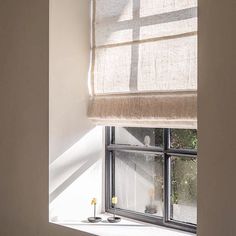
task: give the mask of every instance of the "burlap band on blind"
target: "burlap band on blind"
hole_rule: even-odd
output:
[[[138,94],[116,95],[110,95],[96,96],[90,99],[88,113],[88,117],[97,124],[102,125],[131,126],[151,127],[187,128],[197,128],[197,97],[195,92],[185,93],[175,93],[169,94],[165,93],[161,94]]]

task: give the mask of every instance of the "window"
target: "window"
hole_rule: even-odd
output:
[[[197,200],[197,131],[186,129],[168,129],[146,128],[135,128],[107,127],[106,130],[106,211],[113,213],[114,210],[111,204],[111,200],[112,196],[118,196],[118,202],[116,212],[119,215],[150,223],[176,228],[192,232],[196,232]]]

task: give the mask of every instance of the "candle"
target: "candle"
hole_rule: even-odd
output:
[[[97,202],[96,198],[93,198],[91,202],[91,205],[96,205],[97,203]]]
[[[113,205],[117,204],[118,200],[118,198],[114,196],[113,198],[112,196],[112,203]]]

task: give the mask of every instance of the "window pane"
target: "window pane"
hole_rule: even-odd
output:
[[[114,152],[115,158],[115,194],[118,198],[118,202],[117,207],[123,209],[129,210],[142,213],[150,214],[156,216],[163,216],[163,158],[160,156],[152,154],[137,153],[131,152],[119,152]]]
[[[116,127],[115,130],[115,143],[118,144],[125,144],[139,146],[152,146],[163,147],[163,129],[147,128],[132,128],[134,127],[128,128],[124,128]]]
[[[197,130],[183,129],[172,129],[171,132],[171,148],[182,149],[197,149]]]
[[[171,175],[172,191],[171,195],[172,203],[172,219],[174,220],[191,223],[196,224],[197,222],[197,158],[175,157],[171,157],[171,169],[172,177]]]

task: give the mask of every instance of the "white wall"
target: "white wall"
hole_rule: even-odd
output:
[[[50,133],[50,164],[68,149],[87,133],[93,126],[88,120],[86,114],[88,98],[88,77],[90,58],[90,5],[88,0],[50,0],[50,74],[49,85],[50,83],[50,98],[49,102],[50,106]]]
[[[50,159],[50,187],[49,191],[50,197],[50,218],[53,222],[66,221],[75,221],[86,220],[92,213],[90,202],[93,197],[98,198],[98,212],[101,212],[102,204],[102,158],[104,153],[103,136],[103,128],[93,126],[87,117],[88,89],[88,77],[90,62],[90,1],[86,0],[50,0],[50,72],[49,83],[50,81],[49,99],[50,107],[49,111],[50,119],[49,123]]]

